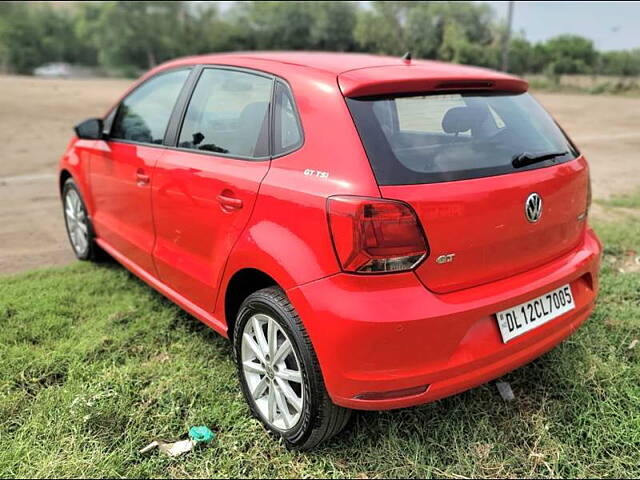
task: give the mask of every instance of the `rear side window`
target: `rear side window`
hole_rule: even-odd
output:
[[[302,143],[303,137],[298,116],[293,99],[289,90],[283,83],[277,81],[276,85],[275,104],[274,127],[274,155],[282,155],[290,152],[298,148]]]
[[[255,74],[221,69],[204,69],[199,79],[190,101],[179,137],[178,147],[246,158],[263,158],[269,156],[269,109],[273,85],[273,79]]]
[[[121,102],[114,120],[110,136],[111,138],[153,144],[162,144],[167,126],[175,103],[183,85],[190,72],[188,68],[159,74],[143,83]]]
[[[578,153],[553,120],[529,94],[465,94],[425,95],[377,98],[346,99],[379,184],[390,185],[433,183],[491,176],[544,167],[574,159]],[[519,165],[513,159],[524,154],[535,157],[553,154],[550,159]]]

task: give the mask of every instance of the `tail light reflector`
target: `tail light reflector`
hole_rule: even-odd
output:
[[[429,254],[428,245],[418,219],[409,205],[399,201],[353,196],[333,196],[328,199],[327,205],[329,225],[336,254],[343,270],[348,272],[371,273],[379,273],[405,271],[414,268]]]
[[[355,398],[363,400],[386,400],[405,397],[413,396],[421,394],[425,392],[430,385],[425,385],[416,387],[399,390],[383,392],[369,392],[360,394],[355,396]]]

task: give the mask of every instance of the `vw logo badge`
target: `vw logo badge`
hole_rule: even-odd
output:
[[[530,223],[534,223],[538,221],[542,214],[542,199],[540,195],[536,193],[531,193],[527,198],[525,204],[525,215],[527,219]]]

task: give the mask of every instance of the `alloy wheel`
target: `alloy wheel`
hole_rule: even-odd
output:
[[[242,370],[250,393],[262,417],[273,427],[280,430],[289,430],[297,424],[301,416],[305,399],[302,368],[291,341],[285,332],[271,316],[261,313],[256,313],[249,318],[244,327],[242,338],[241,351]]]
[[[81,256],[85,254],[89,245],[89,234],[87,218],[81,199],[77,191],[73,189],[69,189],[65,197],[65,217],[70,240],[73,247],[77,255]]]

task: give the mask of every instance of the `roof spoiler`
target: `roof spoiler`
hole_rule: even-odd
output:
[[[473,91],[494,91],[522,93],[528,90],[528,83],[523,79],[502,73],[484,69],[454,65],[440,64],[434,61],[434,66],[415,65],[402,67],[395,66],[366,68],[348,71],[338,75],[338,83],[344,96],[351,97],[381,96],[385,95],[434,92]]]

